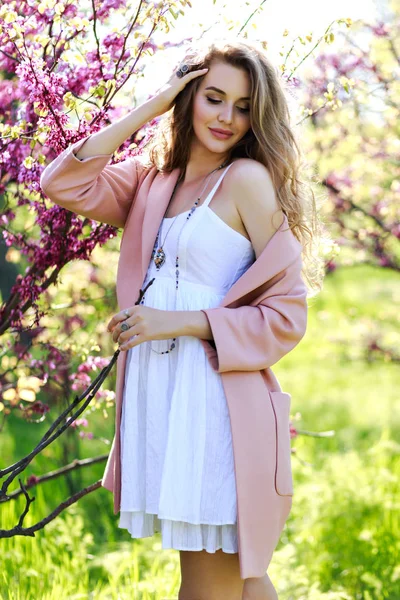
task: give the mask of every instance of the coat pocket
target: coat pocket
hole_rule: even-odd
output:
[[[288,392],[274,391],[270,391],[270,395],[275,418],[276,444],[275,488],[277,493],[282,496],[293,496],[293,483],[291,461],[291,445],[289,421],[290,415],[291,396]]]

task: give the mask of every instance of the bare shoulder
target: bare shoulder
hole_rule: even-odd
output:
[[[254,175],[270,177],[269,171],[265,165],[254,159],[250,158],[243,158],[234,159],[232,167],[230,170],[231,178],[235,178],[237,181],[243,178],[247,179],[246,178],[252,175]]]
[[[271,175],[267,167],[254,159],[246,158],[236,159],[226,176],[227,182],[227,191],[232,199],[253,245],[257,258],[283,221],[283,215],[275,191]]]
[[[234,161],[227,175],[229,191],[233,196],[238,211],[245,210],[250,205],[255,203],[264,205],[265,209],[275,211],[279,209],[275,191],[271,175],[267,167],[263,164],[251,158],[241,158]]]

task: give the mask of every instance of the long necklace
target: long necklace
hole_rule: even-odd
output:
[[[158,272],[165,263],[166,256],[163,245],[170,230],[176,220],[180,216],[178,213],[169,228],[162,244],[158,248],[158,241],[161,236],[160,234],[162,229],[163,219],[160,225],[155,242],[151,258],[155,264]],[[186,219],[180,231],[177,243],[177,251],[178,251],[180,239],[183,229],[196,209],[200,201],[201,196],[208,183],[209,179],[213,173],[225,167],[229,163],[226,161],[206,176],[207,180],[198,198],[190,210]],[[179,285],[179,257],[177,252],[175,267],[176,267],[175,275],[176,273],[176,286],[175,309],[176,311],[177,299],[177,292]],[[165,354],[171,352],[175,347],[176,338],[173,338],[172,342],[168,350],[160,352],[151,348],[152,351],[161,354]],[[176,191],[180,179],[179,177],[175,185],[166,210],[164,214],[164,218]],[[143,296],[140,304],[144,304],[145,296]]]

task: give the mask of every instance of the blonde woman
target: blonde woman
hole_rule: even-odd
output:
[[[308,291],[318,283],[317,260],[309,254],[317,221],[313,200],[299,179],[299,152],[290,126],[288,108],[277,72],[260,48],[246,42],[221,40],[188,52],[164,86],[151,98],[114,123],[70,145],[42,172],[42,189],[56,203],[76,213],[124,229],[116,284],[119,310],[107,326],[120,351],[117,368],[115,436],[102,483],[114,496],[114,513],[120,512],[119,527],[126,528],[134,539],[161,532],[162,546],[179,550],[182,579],[178,600],[273,600],[278,596],[266,571],[291,508],[293,490],[290,457],[289,415],[291,394],[282,390],[270,367],[297,345],[306,332]],[[138,129],[163,114],[157,133],[144,154],[108,165],[115,150]]]

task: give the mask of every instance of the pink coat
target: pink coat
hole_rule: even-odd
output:
[[[285,215],[282,225],[269,241],[260,256],[230,289],[218,307],[205,309],[215,341],[200,340],[213,369],[221,375],[230,415],[237,494],[238,546],[241,578],[260,577],[265,574],[291,509],[293,492],[289,422],[291,394],[282,390],[271,367],[296,346],[305,334],[307,322],[307,289],[301,275],[302,262],[301,245],[290,230]],[[81,161],[74,155],[90,135],[71,145],[46,167],[41,178],[41,188],[53,202],[77,214],[124,229],[121,242],[116,287],[119,310],[132,306],[137,299],[146,274],[157,232],[179,173],[179,168],[163,175],[154,168],[145,168],[138,158],[129,158],[117,164],[108,165],[112,155],[97,155]],[[121,351],[117,363],[115,433],[101,485],[114,493],[114,514],[120,511],[121,481],[120,456],[120,425],[125,367],[127,352]]]

